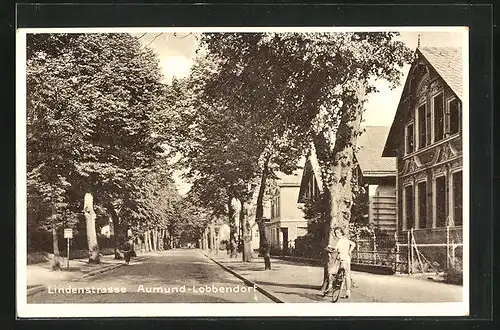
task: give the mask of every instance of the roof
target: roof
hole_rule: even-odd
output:
[[[300,186],[302,175],[302,170],[295,170],[292,175],[287,175],[281,172],[276,173],[276,175],[279,179],[277,181],[278,186]]]
[[[384,146],[388,136],[390,127],[388,126],[367,126],[362,134],[358,137],[357,144],[361,149],[356,153],[356,157],[360,166],[363,176],[377,176],[396,175],[396,162],[394,157],[382,157]]]
[[[417,58],[412,65],[409,72],[412,72],[413,67],[417,64],[420,58],[427,62],[428,65],[433,68],[458,98],[462,101],[463,93],[463,87],[462,78],[463,68],[462,49],[458,47],[424,47],[416,49]],[[404,118],[405,107],[401,106],[403,98],[404,92],[408,87],[411,79],[411,74],[408,74],[398,107],[382,154],[385,157],[394,157],[397,153],[397,146],[402,135],[401,131]]]
[[[313,144],[311,147],[311,152],[309,157],[308,160],[312,168],[312,171],[315,176],[316,181],[318,184],[318,188],[319,188],[321,192],[323,188],[323,183],[321,173],[321,168],[319,164],[314,146]]]
[[[462,49],[454,47],[426,47],[417,49],[429,63],[443,79],[456,95],[462,100],[463,90],[462,77]]]
[[[389,126],[367,126],[362,134],[358,137],[357,144],[360,148],[355,156],[365,177],[384,177],[396,175],[396,165],[395,158],[390,158],[382,157],[383,148],[389,132]],[[304,168],[301,183],[301,189],[299,193],[299,198],[303,195],[306,190],[310,175],[314,175],[320,192],[323,190],[323,186],[320,167],[314,145],[311,145],[311,151]]]

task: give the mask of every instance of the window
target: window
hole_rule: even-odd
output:
[[[404,196],[405,206],[404,204],[405,212],[405,217],[406,229],[410,229],[414,227],[414,201],[413,190],[413,186],[409,185],[404,188]]]
[[[426,105],[424,104],[418,108],[418,124],[419,148],[425,147],[427,144],[427,126],[426,109]]]
[[[413,152],[414,150],[414,126],[415,125],[411,124],[406,127],[406,143],[405,147],[406,151],[406,154],[409,154]]]
[[[436,219],[436,227],[445,227],[447,223],[446,218],[446,176],[441,176],[436,178],[435,183],[435,197],[436,209],[435,213]]]
[[[434,107],[434,141],[439,141],[443,139],[444,135],[444,106],[443,101],[444,103],[443,94],[441,93],[435,97],[434,98],[434,103],[433,101]]]
[[[461,128],[460,107],[458,99],[453,99],[453,100],[449,102],[450,118],[450,134],[454,134],[459,132]]]
[[[417,187],[418,197],[418,228],[426,228],[427,216],[427,196],[426,181],[418,183]]]
[[[312,201],[313,199],[314,201],[314,175],[312,172],[311,175],[310,179],[308,183],[308,189],[307,198]]]
[[[453,208],[454,226],[462,226],[462,197],[463,199],[462,192],[462,171],[452,174],[452,190],[453,194],[452,198],[453,204]]]
[[[277,205],[276,214],[279,218],[280,214],[280,195],[278,195],[277,200]]]

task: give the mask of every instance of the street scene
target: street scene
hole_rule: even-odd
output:
[[[263,261],[257,259],[248,264],[221,254],[193,249],[176,249],[150,254],[127,266],[121,266],[92,277],[85,278],[77,277],[62,279],[46,278],[43,286],[28,297],[28,303],[115,303],[126,302],[149,303],[184,303],[189,302],[222,303],[236,302],[251,303],[329,303],[328,299],[323,297],[320,291],[322,271],[322,267],[306,265],[302,263],[273,259],[274,269],[268,272],[263,272]],[[462,290],[460,286],[440,283],[426,279],[372,274],[361,272],[354,272],[355,286],[351,299],[341,301],[346,303],[353,302],[457,302],[462,300]],[[75,293],[58,292],[57,289],[91,289],[95,292]],[[97,293],[98,288],[118,288],[120,292]],[[41,286],[43,281],[40,276],[38,281],[33,281],[33,288]],[[39,269],[29,269],[28,274],[36,274]],[[236,276],[222,267],[227,267],[231,271],[236,272]],[[248,283],[254,283],[258,289]],[[310,279],[317,279],[316,283]]]
[[[468,132],[465,75],[467,35],[463,29],[419,30],[396,29],[365,32],[343,30],[275,32],[271,31],[225,32],[160,30],[147,32],[79,33],[26,33],[26,110],[18,120],[25,121],[26,133],[18,139],[27,164],[18,164],[26,179],[23,194],[27,197],[17,220],[25,240],[17,250],[27,260],[18,273],[18,282],[26,284],[26,304],[201,303],[465,303],[468,261],[463,253],[468,232],[468,216],[464,210],[468,179],[463,177],[463,138]]]

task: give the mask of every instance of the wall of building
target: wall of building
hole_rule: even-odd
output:
[[[393,234],[396,230],[396,223],[397,219],[396,208],[396,189],[395,185],[369,185],[369,223],[374,225],[379,231],[389,234]]]
[[[307,234],[307,221],[304,219],[300,220],[286,221],[280,221],[279,223],[269,224],[266,229],[268,234],[268,238],[272,246],[276,248],[282,248],[284,241],[283,229],[286,229],[288,232],[288,246],[293,247],[295,243],[295,239],[306,234]]]
[[[298,219],[303,219],[303,212],[297,204],[297,199],[299,194],[300,186],[280,186],[280,218],[282,221]]]

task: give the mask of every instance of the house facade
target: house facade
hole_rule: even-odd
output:
[[[300,188],[301,173],[298,170],[295,174],[289,175],[278,175],[280,179],[275,181],[275,188],[273,192],[270,196],[270,220],[266,224],[266,234],[272,247],[285,250],[294,247],[295,238],[305,235],[307,232],[307,222],[303,216],[304,216],[299,204],[297,204],[297,198]]]
[[[411,229],[415,231],[419,243],[445,241],[443,228],[452,228],[455,236],[460,239],[463,220],[462,207],[463,203],[462,116],[462,53],[458,48],[434,47],[430,48],[417,48],[415,60],[411,66],[383,152],[383,157],[397,157],[397,224],[398,232],[404,234]]]

